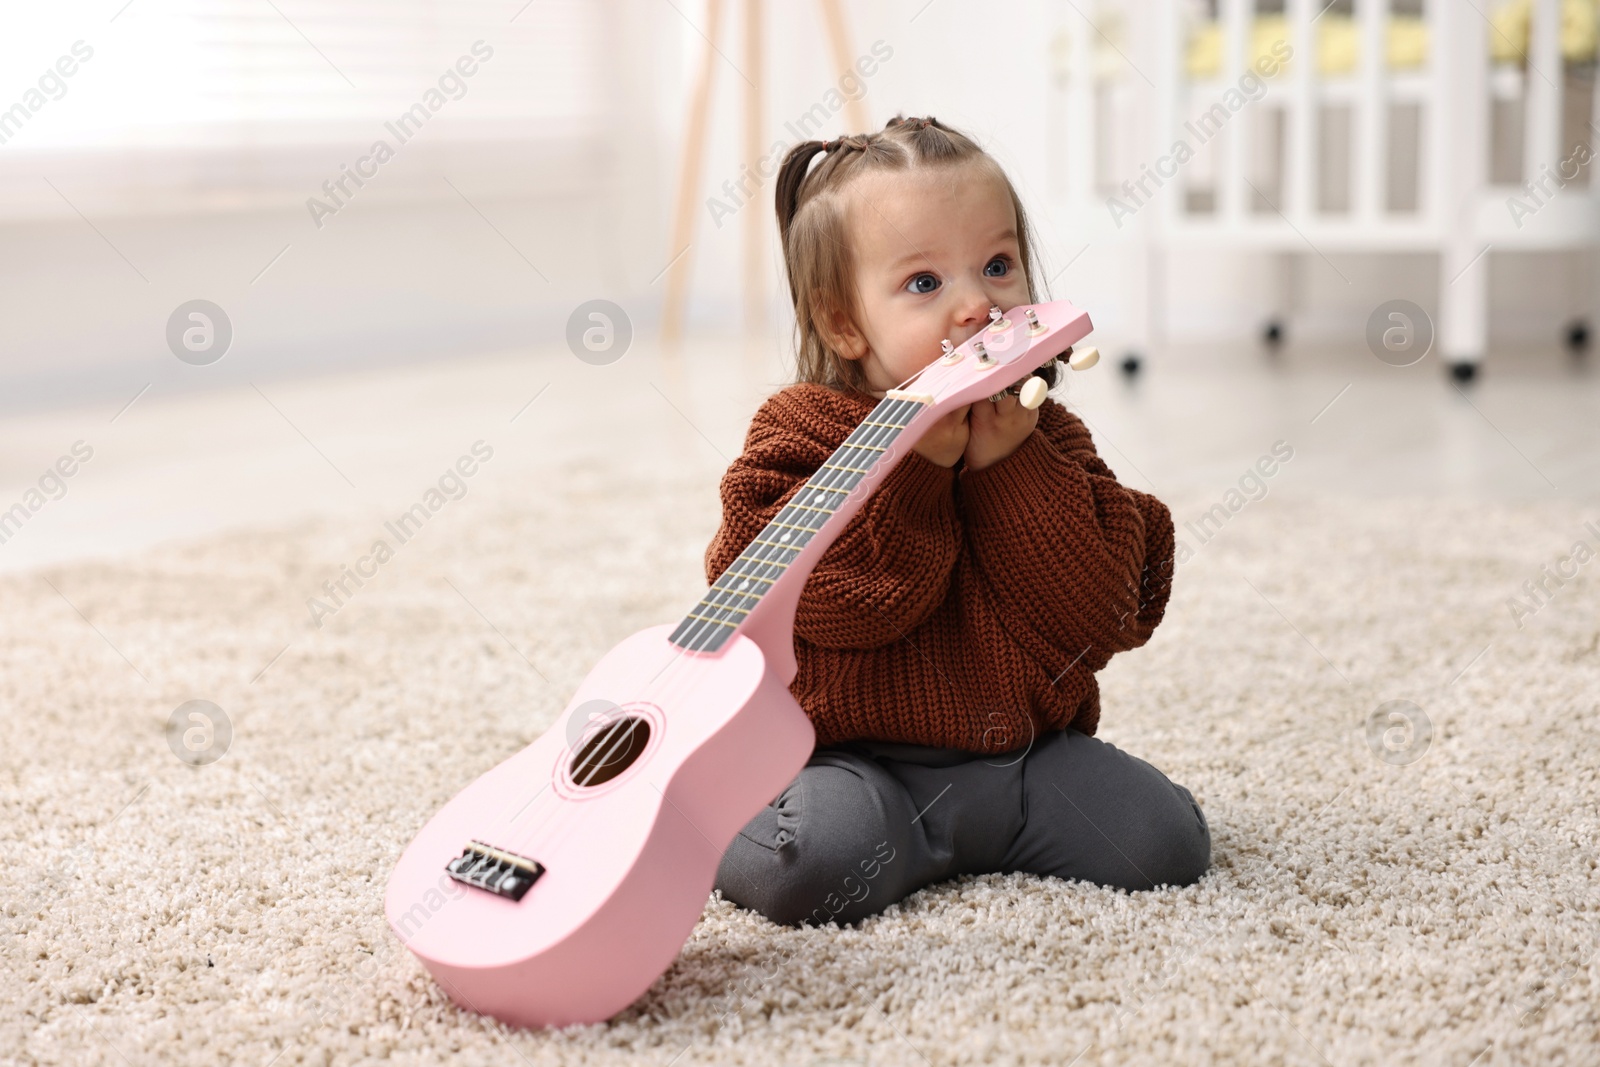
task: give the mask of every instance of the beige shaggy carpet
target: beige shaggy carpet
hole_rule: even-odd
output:
[[[1104,674],[1103,735],[1194,789],[1214,827],[1214,867],[1198,886],[1130,895],[1036,876],[974,877],[926,889],[855,929],[783,930],[714,897],[676,965],[615,1021],[561,1032],[519,1032],[457,1009],[390,934],[381,911],[387,871],[412,834],[454,791],[539,734],[598,656],[633,630],[678,618],[701,594],[700,555],[717,518],[714,473],[621,448],[561,463],[515,507],[470,494],[317,629],[305,601],[371,544],[379,519],[321,520],[213,535],[107,562],[80,562],[0,577],[3,943],[0,965],[0,1060],[21,1063],[343,1064],[362,1063],[890,1065],[1263,1063],[1468,1065],[1600,1062],[1600,749],[1600,562],[1591,562],[1519,627],[1506,602],[1600,520],[1600,504],[1296,499],[1282,492],[1245,508],[1180,571],[1169,616],[1147,648],[1119,657]],[[219,762],[186,767],[168,747],[168,716],[192,699],[212,700],[229,714],[233,740]],[[1212,500],[1169,500],[1189,520]],[[1410,720],[1380,707],[1411,700]]]

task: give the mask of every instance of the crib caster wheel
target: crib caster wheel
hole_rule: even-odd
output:
[[[1280,320],[1272,319],[1264,327],[1262,335],[1263,342],[1269,346],[1275,348],[1281,344],[1284,338],[1285,328]]]
[[[1470,361],[1454,361],[1449,364],[1450,374],[1453,380],[1464,384],[1471,383],[1476,379],[1478,371],[1478,363]]]
[[[1136,353],[1130,352],[1123,357],[1120,364],[1121,369],[1125,377],[1131,379],[1137,376],[1141,368],[1141,357]]]
[[[1589,345],[1589,333],[1587,320],[1577,319],[1570,323],[1566,331],[1565,338],[1566,347],[1572,355],[1577,356],[1585,354]]]

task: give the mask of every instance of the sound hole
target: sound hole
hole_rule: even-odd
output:
[[[571,766],[572,781],[579,786],[595,786],[614,779],[631,765],[643,752],[650,735],[650,726],[646,720],[637,716],[626,716],[602,727],[581,748],[575,757]]]

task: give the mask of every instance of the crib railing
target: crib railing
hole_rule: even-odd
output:
[[[1533,0],[1527,52],[1514,69],[1492,70],[1488,10],[1466,0],[1424,0],[1427,56],[1420,68],[1390,68],[1391,0],[1355,0],[1353,13],[1359,49],[1353,73],[1325,77],[1319,69],[1317,34],[1328,0],[1285,0],[1288,67],[1266,81],[1266,93],[1234,114],[1207,148],[1214,171],[1210,211],[1191,210],[1185,191],[1199,166],[1179,171],[1147,208],[1140,206],[1131,228],[1114,218],[1117,239],[1135,239],[1154,249],[1193,241],[1284,251],[1415,249],[1440,253],[1439,344],[1448,360],[1474,362],[1485,350],[1488,265],[1480,262],[1489,248],[1592,248],[1600,237],[1600,180],[1566,190],[1528,227],[1510,217],[1505,200],[1517,187],[1490,185],[1491,96],[1512,94],[1524,112],[1519,170],[1525,182],[1556,166],[1574,146],[1562,144],[1564,67],[1561,37],[1561,0]],[[1125,30],[1112,46],[1120,61],[1106,65],[1106,35],[1071,16],[1066,46],[1057,57],[1060,118],[1079,151],[1066,152],[1059,189],[1101,231],[1117,189],[1104,186],[1105,151],[1126,154],[1129,135],[1137,140],[1132,164],[1121,160],[1112,173],[1137,180],[1170,149],[1186,122],[1252,69],[1256,0],[1216,0],[1222,45],[1219,77],[1191,81],[1186,64],[1192,29],[1175,0],[1125,0],[1120,6]],[[1398,101],[1418,104],[1415,210],[1398,210],[1390,199],[1391,111]],[[1351,107],[1347,159],[1327,159],[1320,128],[1330,102]],[[1347,168],[1348,211],[1324,211],[1318,200],[1322,170],[1336,162]],[[1250,182],[1251,160],[1270,147],[1278,163],[1272,190]],[[1254,144],[1264,116],[1282,116],[1282,142]],[[1599,98],[1591,111],[1591,131],[1600,129]]]

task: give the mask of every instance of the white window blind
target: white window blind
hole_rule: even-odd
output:
[[[223,186],[301,185],[381,138],[419,159],[460,144],[571,145],[599,135],[608,101],[603,23],[612,5],[590,0],[236,0],[113,0],[93,5],[12,4],[0,10],[0,209],[39,201],[42,174],[105,188],[139,185],[147,199],[158,199],[162,184],[220,192]],[[411,112],[411,132],[427,149],[400,148],[392,124]]]

